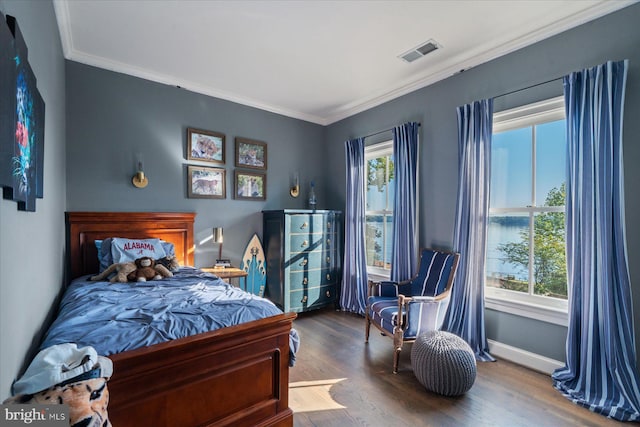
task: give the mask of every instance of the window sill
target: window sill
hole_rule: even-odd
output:
[[[560,307],[549,307],[522,301],[515,301],[511,299],[502,298],[496,295],[485,295],[485,308],[529,318],[557,325],[568,327],[568,309]]]
[[[367,276],[369,281],[379,282],[382,281],[388,281],[390,280],[390,276],[387,272],[387,274],[375,271],[367,271]]]

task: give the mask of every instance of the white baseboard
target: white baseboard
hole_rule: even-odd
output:
[[[488,340],[490,353],[495,356],[518,364],[539,372],[546,374],[551,375],[555,369],[561,368],[565,366],[565,363],[560,361],[543,356],[515,347],[492,340]]]

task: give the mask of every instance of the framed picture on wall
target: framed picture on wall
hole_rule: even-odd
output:
[[[266,200],[266,174],[254,172],[235,170],[234,189],[235,199],[244,200]]]
[[[188,198],[201,198],[222,199],[226,198],[226,170],[221,168],[202,167],[192,166],[188,166]]]
[[[7,187],[12,193],[14,180],[13,173],[13,166],[14,148],[16,141],[16,101],[17,85],[16,64],[15,60],[16,54],[14,43],[14,38],[5,20],[5,16],[0,12],[0,120],[0,192],[2,192],[2,188]]]
[[[235,140],[235,166],[237,167],[267,170],[267,144],[263,142],[236,137]]]
[[[28,61],[28,49],[15,17],[6,16],[6,27],[4,15],[0,14],[0,44],[1,48],[0,59],[1,74],[0,85],[0,93],[2,100],[0,110],[0,184],[4,198],[16,201],[18,210],[33,212],[36,210],[36,198],[43,198],[44,134],[45,106],[44,101],[37,87],[36,77]]]
[[[193,160],[204,161],[221,164],[225,164],[225,135],[217,132],[188,128],[187,131],[187,160]]]

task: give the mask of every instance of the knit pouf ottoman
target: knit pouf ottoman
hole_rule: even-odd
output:
[[[476,362],[474,354],[469,345],[461,338],[451,333],[442,331],[430,331],[417,337],[413,345],[411,353],[411,361],[414,373],[421,384],[428,390],[446,396],[455,396],[463,394],[471,388],[476,378]]]

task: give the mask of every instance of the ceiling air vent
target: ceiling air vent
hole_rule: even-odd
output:
[[[398,56],[404,61],[409,63],[414,61],[442,47],[434,40],[432,39]]]

